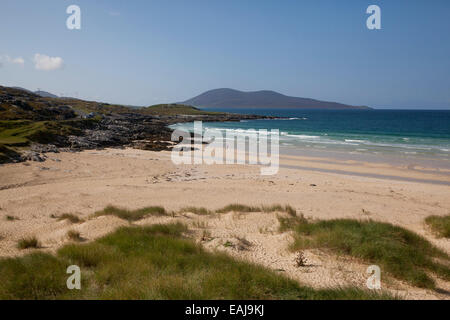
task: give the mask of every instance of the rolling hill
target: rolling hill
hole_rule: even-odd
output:
[[[58,96],[53,94],[52,93],[40,90],[36,91],[32,91],[21,87],[15,86],[10,88],[15,89],[25,91],[29,93],[33,93],[41,97],[50,98],[58,98]]]
[[[53,98],[58,98],[58,96],[48,92],[40,90],[36,91],[34,93],[42,97]]]
[[[354,106],[333,102],[322,101],[313,99],[287,96],[273,91],[265,91],[246,92],[225,88],[208,91],[200,95],[181,103],[205,108],[219,108],[223,109],[230,108],[288,108],[311,109],[334,109],[338,110],[353,109],[370,109],[369,107],[363,106]]]

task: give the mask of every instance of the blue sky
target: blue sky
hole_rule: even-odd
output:
[[[0,4],[0,85],[19,86],[35,90],[39,88],[58,94],[122,104],[144,105],[185,100],[210,89],[226,87],[242,90],[273,90],[289,95],[384,108],[388,107],[397,108],[450,109],[450,0],[398,0],[394,1],[360,0],[285,0],[281,1],[247,0],[121,0],[42,0],[38,1],[18,0],[2,0]],[[382,12],[382,30],[367,30],[366,25],[366,8],[373,3],[379,5]],[[66,9],[71,3],[81,7],[81,30],[67,30],[66,25]]]

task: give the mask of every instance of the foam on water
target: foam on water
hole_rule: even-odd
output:
[[[450,111],[409,111],[387,110],[364,111],[356,110],[349,111],[311,110],[242,110],[232,110],[238,113],[249,113],[283,117],[283,119],[263,120],[247,120],[239,122],[203,123],[204,128],[226,129],[238,135],[242,135],[258,133],[260,129],[267,129],[269,135],[271,129],[278,129],[280,133],[280,143],[288,148],[304,148],[323,149],[346,152],[416,156],[436,157],[450,161]],[[192,124],[183,124],[175,126],[191,130]]]

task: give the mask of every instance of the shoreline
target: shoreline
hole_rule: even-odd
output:
[[[280,148],[280,155],[305,157],[312,158],[320,158],[325,159],[330,158],[334,160],[362,162],[366,163],[383,164],[388,163],[394,166],[399,166],[420,167],[429,168],[443,172],[450,172],[450,160],[445,159],[412,155],[406,156],[400,153],[396,154],[386,154],[380,153],[376,154],[359,152],[347,152],[340,150],[327,150],[301,147],[297,146],[283,146],[281,143]]]
[[[350,158],[341,158],[319,157],[292,155],[292,153],[283,153],[281,150],[280,157],[280,167],[285,168],[311,171],[321,173],[337,174],[347,176],[354,176],[402,182],[412,182],[441,185],[446,186],[450,186],[450,170],[444,169],[437,167],[422,166],[416,163],[405,162],[401,162],[394,164],[385,160],[389,160],[380,156],[375,163],[367,159],[358,161]]]

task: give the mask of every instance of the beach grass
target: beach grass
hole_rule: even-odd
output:
[[[57,257],[44,253],[37,252],[18,258],[14,258],[0,259],[0,300],[37,299],[55,299],[58,297],[62,297],[67,290],[65,283],[67,279],[66,269],[68,266],[65,261]]]
[[[178,213],[187,213],[185,212],[193,213],[199,215],[210,215],[216,213],[224,213],[237,212],[241,213],[262,212],[268,213],[275,212],[285,212],[292,216],[296,216],[296,210],[292,207],[288,205],[283,205],[277,204],[273,205],[251,206],[240,204],[231,204],[216,210],[210,210],[206,208],[202,207],[197,207],[191,206],[182,208]]]
[[[447,216],[430,216],[425,219],[425,222],[438,237],[445,238],[450,238],[450,215],[445,215]]]
[[[278,218],[280,224],[279,229],[280,232],[284,232],[290,230],[296,226],[301,224],[305,224],[308,223],[307,219],[302,215],[297,216],[284,217],[280,216]]]
[[[290,216],[295,217],[297,214],[296,210],[291,206],[289,205],[282,205],[276,204],[278,205],[266,206],[262,206],[262,212],[270,213],[271,212],[285,212],[289,214]]]
[[[284,205],[256,206],[251,206],[239,204],[230,204],[220,209],[212,210],[202,207],[188,206],[176,211],[179,213],[193,213],[199,215],[211,215],[217,213],[221,213],[238,212],[242,213],[259,212],[263,212],[267,213],[272,212],[285,212],[294,218],[296,215],[296,210],[292,207],[288,205]],[[164,208],[159,206],[146,207],[141,209],[131,210],[110,205],[104,209],[95,213],[94,216],[98,217],[99,216],[112,215],[131,222],[137,221],[152,215],[169,215],[174,216],[175,212],[171,213]],[[58,219],[66,219],[73,218],[72,215],[65,214]]]
[[[208,252],[192,240],[185,237],[188,228],[180,223],[164,225],[155,225],[147,227],[124,227],[102,238],[87,244],[70,244],[62,248],[54,255],[43,253],[36,253],[21,257],[0,259],[0,299],[170,299],[199,299],[203,300],[218,299],[393,299],[390,294],[353,288],[315,289],[301,285],[293,280],[261,266],[235,259],[223,253]],[[67,275],[66,268],[71,265],[77,265],[81,267],[82,281],[82,290],[68,290],[66,286]]]
[[[84,239],[81,236],[80,232],[74,230],[70,230],[67,232],[67,236],[70,240],[78,242],[80,242]]]
[[[40,247],[39,242],[35,237],[31,237],[27,238],[24,238],[19,240],[17,245],[19,249],[23,249],[21,250],[32,248],[38,248]]]
[[[380,266],[382,271],[387,272],[396,278],[404,280],[413,285],[418,287],[436,289],[436,284],[430,273],[449,281],[450,277],[449,258],[447,254],[435,247],[424,238],[406,229],[391,224],[371,221],[362,221],[343,219],[309,222],[305,220],[280,220],[280,225],[282,230],[290,229],[294,231],[294,241],[290,249],[297,251],[302,249],[317,248],[328,249],[335,253],[349,255]]]
[[[140,220],[148,216],[155,215],[157,216],[168,215],[167,211],[163,207],[157,206],[147,207],[140,209],[134,210],[130,210],[113,206],[107,206],[104,210],[96,212],[94,216],[102,216],[109,215],[116,216],[127,221],[131,222]]]
[[[296,216],[296,210],[292,207],[288,205],[283,206],[278,204],[274,205],[266,206],[251,206],[240,204],[231,204],[215,211],[218,213],[241,212],[241,213],[260,212],[270,213],[271,212],[285,212],[292,216]]]
[[[73,214],[69,214],[65,213],[67,214],[62,214],[61,216],[57,217],[58,221],[68,220],[69,221],[74,224],[77,223],[83,222],[84,221],[77,216]]]
[[[249,213],[247,212],[262,212],[262,210],[260,207],[244,205],[240,204],[231,204],[215,211],[218,213],[222,213],[237,212]]]
[[[190,206],[192,207],[185,207],[183,208],[178,212],[183,213],[193,213],[199,215],[209,215],[213,213],[213,212],[203,207],[196,207]]]

